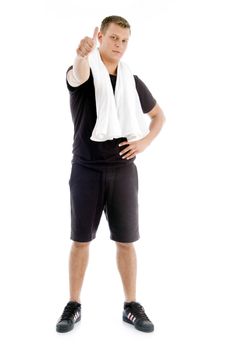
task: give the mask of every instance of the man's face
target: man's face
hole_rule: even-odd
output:
[[[110,23],[105,33],[99,32],[98,38],[100,43],[100,47],[101,53],[103,53],[109,60],[114,61],[119,61],[123,55],[127,47],[129,38],[130,36],[130,30],[127,28],[123,28],[118,25],[114,23]]]

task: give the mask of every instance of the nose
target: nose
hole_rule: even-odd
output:
[[[121,50],[125,49],[124,48],[124,43],[121,41],[119,40],[115,42],[115,47]]]

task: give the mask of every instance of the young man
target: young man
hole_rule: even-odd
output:
[[[123,320],[133,325],[137,330],[151,333],[154,329],[153,323],[148,318],[142,305],[137,302],[136,293],[136,255],[133,242],[139,239],[138,218],[138,186],[137,169],[134,163],[135,156],[146,149],[162,128],[165,117],[160,107],[143,82],[136,76],[131,73],[125,64],[120,61],[127,47],[130,35],[130,25],[124,18],[117,16],[109,16],[102,21],[100,31],[96,27],[92,38],[88,37],[82,39],[76,51],[77,55],[73,65],[67,70],[67,85],[70,95],[70,104],[74,128],[72,169],[69,182],[71,207],[71,234],[72,244],[69,263],[70,291],[70,299],[57,323],[56,328],[57,332],[67,332],[73,329],[75,323],[81,319],[81,304],[80,295],[86,268],[88,263],[89,244],[95,237],[103,209],[109,224],[112,240],[116,242],[117,254],[117,264],[122,281],[125,297],[123,309]],[[142,122],[144,113],[148,114],[151,119],[149,129],[146,133]],[[99,49],[95,48],[98,39]]]

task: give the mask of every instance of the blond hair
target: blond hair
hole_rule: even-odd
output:
[[[111,23],[114,23],[118,25],[123,28],[128,28],[130,31],[130,25],[126,19],[120,16],[118,16],[112,15],[114,16],[109,16],[103,19],[101,24],[100,31],[105,34],[106,31],[108,27]]]

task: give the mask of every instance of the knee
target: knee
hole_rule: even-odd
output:
[[[117,249],[128,250],[134,248],[134,244],[132,243],[128,243],[116,242]]]
[[[81,249],[88,248],[90,244],[90,242],[83,242],[73,241],[72,245],[72,249]]]

